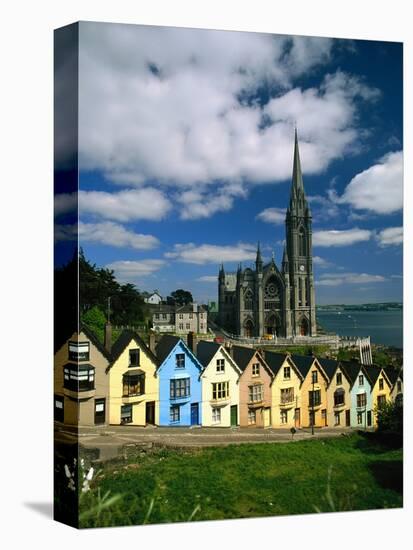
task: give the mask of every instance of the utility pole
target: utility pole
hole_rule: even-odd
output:
[[[315,417],[314,406],[315,398],[314,387],[315,389],[314,382],[314,372],[312,372],[312,415],[311,430],[311,434],[314,435],[314,429]]]
[[[107,316],[107,322],[110,323],[110,306],[111,298],[109,295],[108,299],[108,303]]]

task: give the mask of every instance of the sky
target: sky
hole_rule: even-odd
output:
[[[234,271],[240,261],[245,268],[254,262],[258,240],[265,260],[273,255],[280,266],[285,235],[285,210],[288,205],[291,183],[295,125],[297,129],[305,190],[313,215],[313,253],[317,304],[402,301],[402,207],[403,203],[402,44],[396,43],[99,23],[81,23],[79,37],[79,197],[64,190],[55,197],[57,236],[63,246],[75,237],[76,229],[69,215],[79,201],[79,241],[89,261],[114,270],[119,282],[132,282],[141,290],[158,290],[164,297],[177,288],[189,289],[197,302],[217,299],[217,271],[222,261],[227,271]],[[64,167],[64,147],[55,160]]]

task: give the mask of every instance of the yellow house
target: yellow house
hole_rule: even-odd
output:
[[[55,421],[74,426],[87,426],[107,424],[108,420],[107,407],[109,388],[107,370],[110,360],[110,355],[91,330],[84,326],[79,326],[79,332],[75,331],[62,343],[58,343],[54,359],[54,417]]]
[[[108,369],[109,377],[109,423],[114,425],[125,424],[144,426],[148,424],[155,425],[159,424],[159,381],[156,374],[157,360],[154,354],[138,335],[131,331],[123,331],[112,347],[112,360]]]
[[[327,389],[329,380],[327,375],[317,359],[312,356],[308,356],[292,355],[291,358],[297,369],[300,373],[303,379],[301,387],[300,414],[300,427],[322,427],[327,426]]]
[[[372,365],[367,367],[366,368],[366,373],[370,381],[372,390],[371,391],[372,399],[373,421],[373,426],[377,427],[377,416],[375,412],[380,405],[391,399],[392,384],[388,376],[383,368]]]
[[[275,428],[300,428],[301,416],[301,385],[303,381],[303,377],[288,354],[285,354],[265,351],[265,360],[273,374],[273,379],[271,385],[271,425]]]
[[[331,427],[341,427],[345,426],[349,427],[351,422],[351,398],[350,394],[352,382],[348,375],[346,370],[342,368],[340,361],[320,358],[319,362],[328,377],[329,381],[327,389],[327,425]]]
[[[392,387],[390,396],[391,400],[397,404],[402,405],[403,403],[403,374],[401,368],[400,370],[386,366],[385,371],[388,377]]]

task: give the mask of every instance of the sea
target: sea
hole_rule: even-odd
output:
[[[342,336],[370,336],[372,343],[395,347],[399,348],[403,348],[403,310],[392,310],[390,311],[317,311],[317,320],[326,332],[332,332]]]

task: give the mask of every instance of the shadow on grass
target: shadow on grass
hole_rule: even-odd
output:
[[[401,434],[389,432],[366,432],[360,431],[357,433],[361,436],[355,445],[364,453],[377,455],[388,452],[390,450],[402,449],[403,445],[403,439]]]
[[[402,495],[403,493],[403,464],[402,460],[394,460],[392,461],[388,460],[386,461],[376,461],[369,464],[369,466],[378,484],[385,489],[390,489]]]

